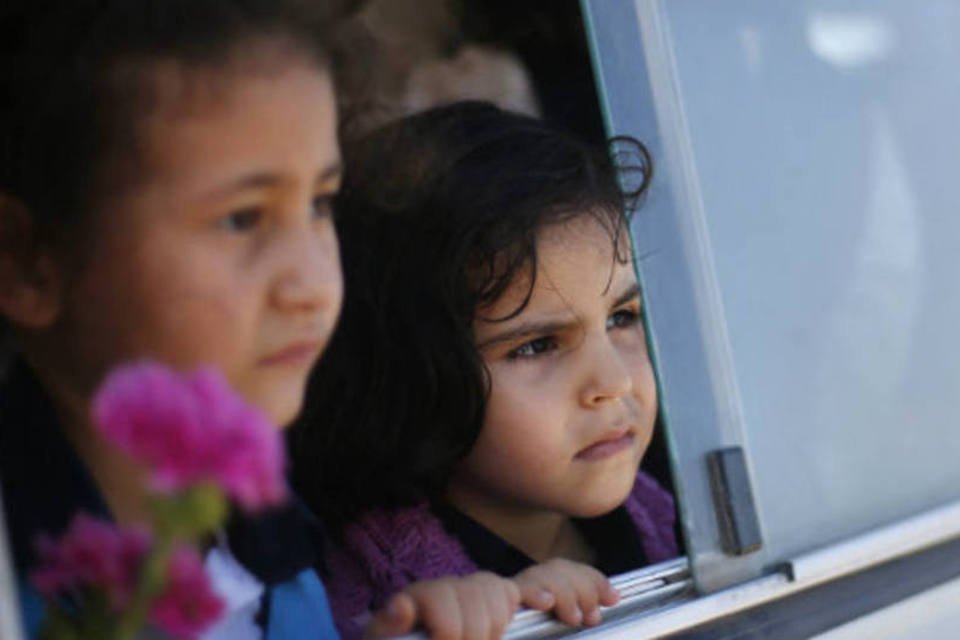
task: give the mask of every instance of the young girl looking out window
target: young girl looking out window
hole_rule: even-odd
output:
[[[541,122],[480,103],[460,103],[404,118],[347,147],[347,182],[337,204],[346,287],[343,317],[325,356],[311,378],[304,417],[289,436],[298,488],[333,526],[335,545],[328,554],[331,600],[340,629],[349,629],[356,615],[412,580],[486,569],[506,576],[521,573],[521,585],[539,585],[545,572],[572,570],[584,562],[609,575],[676,556],[673,498],[638,467],[651,439],[657,408],[656,387],[642,320],[641,295],[632,260],[627,215],[650,181],[650,163],[643,146],[632,142],[632,161],[616,167],[605,154]],[[597,623],[599,599],[557,602],[557,615],[569,622]],[[622,192],[617,177],[640,182],[631,194]],[[574,580],[596,581],[599,575],[580,572]]]

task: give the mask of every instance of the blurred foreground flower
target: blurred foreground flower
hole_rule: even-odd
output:
[[[142,364],[116,371],[106,379],[92,405],[94,420],[102,434],[122,450],[151,469],[153,487],[160,492],[176,491],[202,481],[210,481],[218,485],[245,510],[254,511],[281,501],[285,495],[284,468],[284,448],[275,428],[267,419],[230,389],[219,373],[212,369],[202,369],[187,375],[180,375],[157,364]]]
[[[106,605],[116,614],[129,605],[135,591],[139,571],[152,543],[152,537],[146,528],[123,528],[82,513],[76,516],[65,533],[57,542],[42,533],[37,539],[37,547],[42,567],[33,573],[33,583],[42,596],[53,597],[60,592],[76,593],[85,589],[100,588],[106,597]]]
[[[193,638],[218,619],[224,606],[212,589],[195,544],[222,525],[228,513],[228,497],[247,513],[278,505],[285,499],[284,453],[279,430],[229,388],[220,375],[210,368],[183,376],[157,364],[146,363],[123,367],[108,376],[92,401],[93,422],[105,438],[148,470],[152,527],[123,527],[79,513],[58,540],[42,534],[35,539],[41,566],[32,574],[32,583],[50,605],[42,636],[53,639],[96,638],[127,640],[148,624],[176,638]]]
[[[150,620],[158,627],[178,637],[191,637],[217,620],[223,611],[223,603],[212,591],[204,569],[202,560],[196,549],[189,547],[180,547],[172,553],[168,569],[168,581],[165,589],[152,604],[150,611]]]

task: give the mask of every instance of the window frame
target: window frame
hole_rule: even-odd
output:
[[[960,501],[797,557],[755,579],[705,595],[695,594],[686,558],[679,558],[614,577],[611,582],[624,595],[620,604],[604,609],[604,624],[587,630],[567,627],[538,612],[520,611],[503,636],[510,640],[523,640],[562,637],[604,638],[611,640],[629,640],[687,634],[702,639],[741,637],[749,629],[751,636],[783,640],[805,638],[847,624],[855,633],[856,620],[910,598],[922,603],[929,599],[923,611],[960,623],[960,612],[937,596],[936,587],[960,588]],[[426,635],[419,633],[402,636],[407,640],[424,640]]]
[[[643,139],[657,162],[655,179],[640,211],[633,218],[633,232],[637,253],[642,256],[639,272],[652,344],[651,353],[658,376],[679,515],[697,589],[706,593],[761,576],[768,563],[764,548],[737,556],[725,554],[707,461],[711,453],[735,447],[747,452],[742,404],[710,247],[694,157],[675,76],[675,67],[658,0],[618,2],[580,0],[607,132]],[[681,263],[671,263],[669,273],[654,270],[660,253],[683,256]],[[647,248],[644,243],[646,237],[656,237],[659,244]],[[743,470],[752,486],[750,467]],[[672,397],[684,397],[684,402],[670,402]]]

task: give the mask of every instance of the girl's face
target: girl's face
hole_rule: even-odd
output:
[[[557,512],[576,517],[593,517],[609,511],[626,500],[642,457],[650,441],[657,408],[656,388],[641,321],[641,300],[632,265],[617,263],[609,234],[590,216],[581,216],[569,222],[544,228],[538,237],[538,276],[528,305],[518,316],[501,322],[489,320],[504,317],[518,307],[529,287],[529,276],[518,278],[498,301],[478,314],[474,322],[474,338],[491,376],[491,389],[482,431],[473,449],[456,471],[448,492],[452,502],[468,514],[486,514],[488,519],[502,513]]]
[[[153,358],[185,370],[206,364],[218,367],[238,390],[280,425],[288,424],[299,410],[307,375],[329,338],[341,305],[342,281],[330,200],[339,187],[340,167],[333,88],[327,73],[295,59],[269,73],[262,70],[213,73],[158,68],[159,100],[140,128],[136,182],[112,196],[93,216],[89,251],[77,273],[65,273],[64,299],[52,330],[61,386],[84,398],[108,368],[128,359]]]

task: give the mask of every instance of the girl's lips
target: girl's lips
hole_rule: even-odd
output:
[[[634,435],[631,431],[626,431],[621,434],[606,438],[595,443],[581,450],[575,455],[575,459],[580,460],[592,461],[605,459],[631,447],[634,441]]]
[[[266,356],[259,361],[261,365],[267,366],[282,365],[297,365],[308,362],[312,363],[319,352],[320,346],[318,342],[312,341],[297,343]]]

